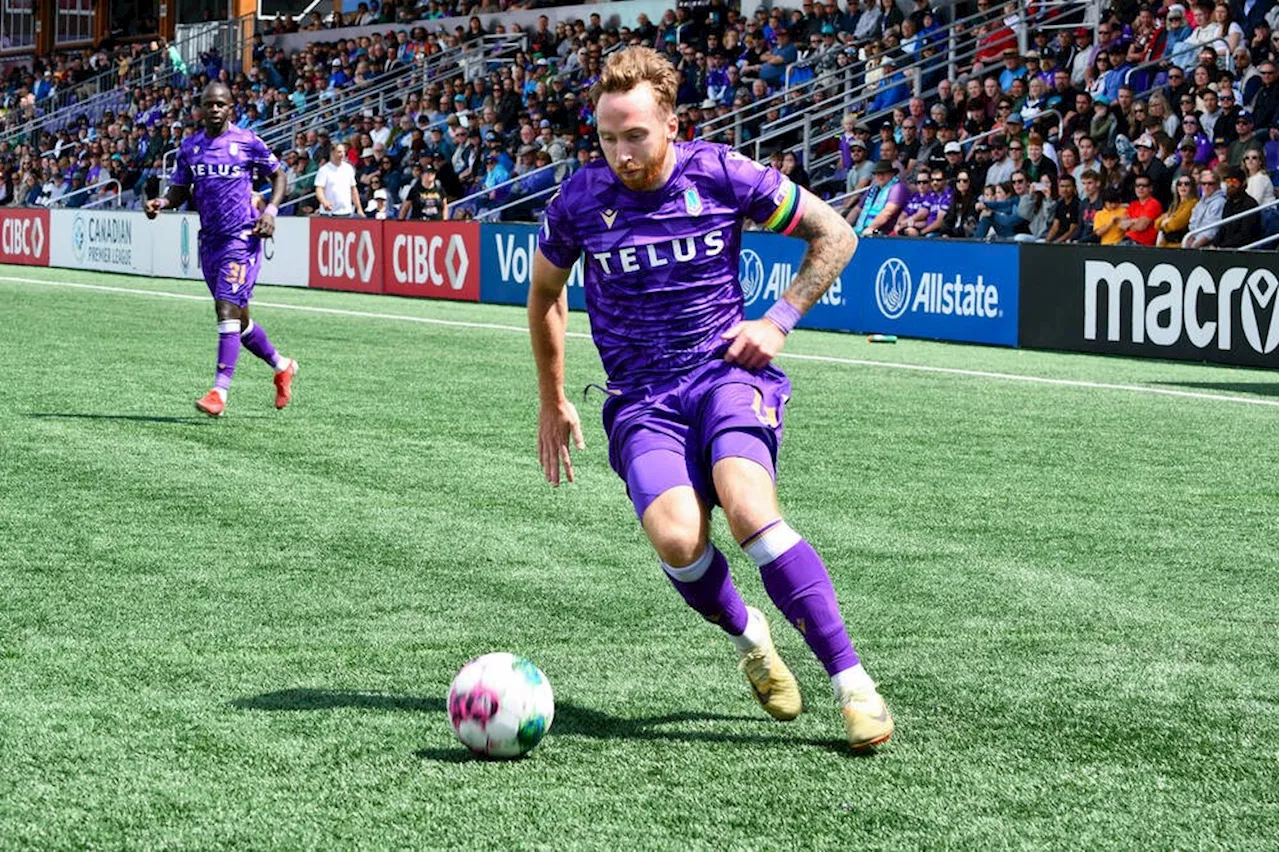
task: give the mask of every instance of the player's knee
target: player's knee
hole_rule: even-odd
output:
[[[775,520],[780,515],[771,470],[764,468],[762,460],[737,457],[725,457],[716,462],[713,472],[717,494],[732,533],[739,542],[751,535],[762,526]]]
[[[645,531],[660,559],[669,566],[680,567],[690,565],[704,552],[707,542],[707,517],[691,489],[670,489],[653,502],[645,511],[642,520]]]

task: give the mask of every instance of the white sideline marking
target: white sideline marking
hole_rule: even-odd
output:
[[[960,376],[1093,389],[1121,391],[1265,406],[1280,407],[1280,400],[1259,399],[1172,389],[1043,377],[1035,376],[830,356],[810,355],[782,352],[780,358],[846,365],[904,370]],[[491,323],[484,323],[288,304],[254,300],[253,306],[313,313],[431,324],[452,327],[493,330],[527,334],[527,327]],[[0,276],[0,281],[82,289],[134,295],[208,302],[208,295],[179,293],[73,282],[6,276]],[[567,338],[590,339],[590,334],[579,332],[566,332]]]

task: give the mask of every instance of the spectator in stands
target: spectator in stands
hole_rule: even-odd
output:
[[[1074,243],[1080,238],[1082,224],[1081,209],[1083,204],[1077,194],[1075,178],[1068,173],[1064,173],[1057,178],[1058,197],[1049,229],[1043,241],[1050,243]]]
[[[437,183],[435,167],[429,164],[421,170],[420,179],[410,188],[398,212],[398,219],[410,219],[422,221],[441,221],[447,218],[447,201],[443,188]]]
[[[1241,166],[1229,166],[1224,170],[1223,182],[1225,193],[1225,202],[1221,212],[1222,220],[1214,246],[1222,248],[1242,248],[1259,240],[1262,236],[1261,217],[1257,215],[1250,215],[1234,221],[1228,221],[1231,217],[1256,209],[1259,205],[1246,191],[1247,176]]]
[[[1125,215],[1118,220],[1118,225],[1123,231],[1122,244],[1154,246],[1158,235],[1154,224],[1163,211],[1163,206],[1154,196],[1153,180],[1149,175],[1137,174],[1132,184],[1136,197],[1127,207]]]
[[[315,178],[315,188],[321,214],[342,217],[352,216],[361,207],[355,170],[347,160],[347,147],[342,141],[332,145],[328,162],[321,166]]]
[[[1174,180],[1175,194],[1173,203],[1169,209],[1156,218],[1155,225],[1157,236],[1156,246],[1179,247],[1189,227],[1191,217],[1198,200],[1195,189],[1196,176],[1188,173],[1180,176]]]
[[[1220,186],[1219,179],[1213,170],[1206,168],[1199,175],[1200,199],[1194,208],[1189,223],[1188,236],[1184,237],[1184,247],[1201,248],[1215,244],[1219,233],[1218,222],[1222,219],[1226,196]]]
[[[1148,135],[1144,135],[1135,140],[1136,158],[1125,178],[1124,187],[1126,197],[1139,197],[1134,188],[1140,178],[1148,178],[1153,199],[1163,208],[1170,202],[1172,195],[1170,171],[1156,155],[1155,141]]]
[[[1254,130],[1254,118],[1248,111],[1241,111],[1236,116],[1234,121],[1237,138],[1231,142],[1228,152],[1228,164],[1234,166],[1242,166],[1244,155],[1247,150],[1256,150],[1261,153],[1262,145],[1255,135]]]
[[[1275,187],[1270,176],[1264,167],[1262,149],[1249,149],[1243,156],[1242,160],[1244,170],[1247,176],[1246,191],[1261,207],[1277,199]]]
[[[1116,188],[1108,188],[1102,192],[1103,208],[1097,211],[1094,218],[1094,233],[1101,245],[1118,245],[1124,237],[1125,229],[1121,221],[1126,219],[1126,209],[1120,189]]]
[[[855,234],[865,236],[890,232],[908,198],[908,190],[899,177],[898,165],[888,160],[879,160],[873,171],[874,178],[870,189],[862,195],[859,206],[849,213]]]

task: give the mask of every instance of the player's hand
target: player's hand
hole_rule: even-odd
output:
[[[255,223],[253,230],[254,234],[261,237],[272,237],[274,233],[275,223],[275,218],[273,215],[263,212]]]
[[[566,478],[568,482],[574,482],[574,473],[570,455],[570,439],[578,450],[585,448],[579,417],[574,405],[566,399],[555,405],[544,404],[540,406],[538,424],[538,440],[539,460],[549,483],[558,487],[561,480],[561,465]]]
[[[751,370],[762,369],[782,350],[786,336],[780,328],[768,319],[739,322],[722,335],[722,339],[733,341],[725,355],[725,360]]]
[[[154,198],[146,201],[144,205],[144,213],[149,220],[154,220],[163,207],[161,198]]]

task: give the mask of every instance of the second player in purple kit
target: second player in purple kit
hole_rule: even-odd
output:
[[[726,557],[709,541],[709,511],[720,505],[737,542],[758,567],[770,598],[799,631],[831,677],[851,748],[859,751],[883,743],[893,731],[893,719],[848,638],[826,567],[814,549],[784,521],[776,503],[775,476],[790,381],[771,361],[804,311],[816,303],[851,258],[857,241],[837,212],[780,174],[717,144],[675,142],[675,71],[663,57],[648,48],[631,48],[613,53],[592,92],[605,162],[588,165],[566,182],[548,206],[535,259],[528,309],[540,387],[539,457],[549,482],[574,478],[569,444],[583,445],[577,412],[564,393],[565,286],[571,266],[581,257],[589,321],[608,379],[604,418],[611,466],[624,481],[639,518],[667,576],[689,605],[728,634],[759,702],[775,719],[792,719],[803,708],[797,682],[777,652],[762,613],[746,605],[732,583]],[[792,286],[761,320],[744,321],[738,262],[744,218],[810,243]]]
[[[199,217],[199,259],[206,283],[214,300],[218,331],[217,366],[213,388],[196,402],[197,409],[211,416],[222,416],[241,345],[266,362],[275,370],[275,407],[284,408],[292,396],[292,380],[298,369],[296,360],[283,357],[275,350],[263,329],[250,318],[249,304],[262,264],[262,240],[272,236],[279,203],[285,194],[286,178],[277,158],[257,135],[230,123],[231,101],[229,88],[217,82],[207,85],[202,94],[204,128],[181,142],[175,170],[165,197],[147,201],[144,210],[151,220],[163,209],[178,207],[191,198]],[[256,207],[252,181],[270,177],[273,189],[269,201],[261,214]]]

